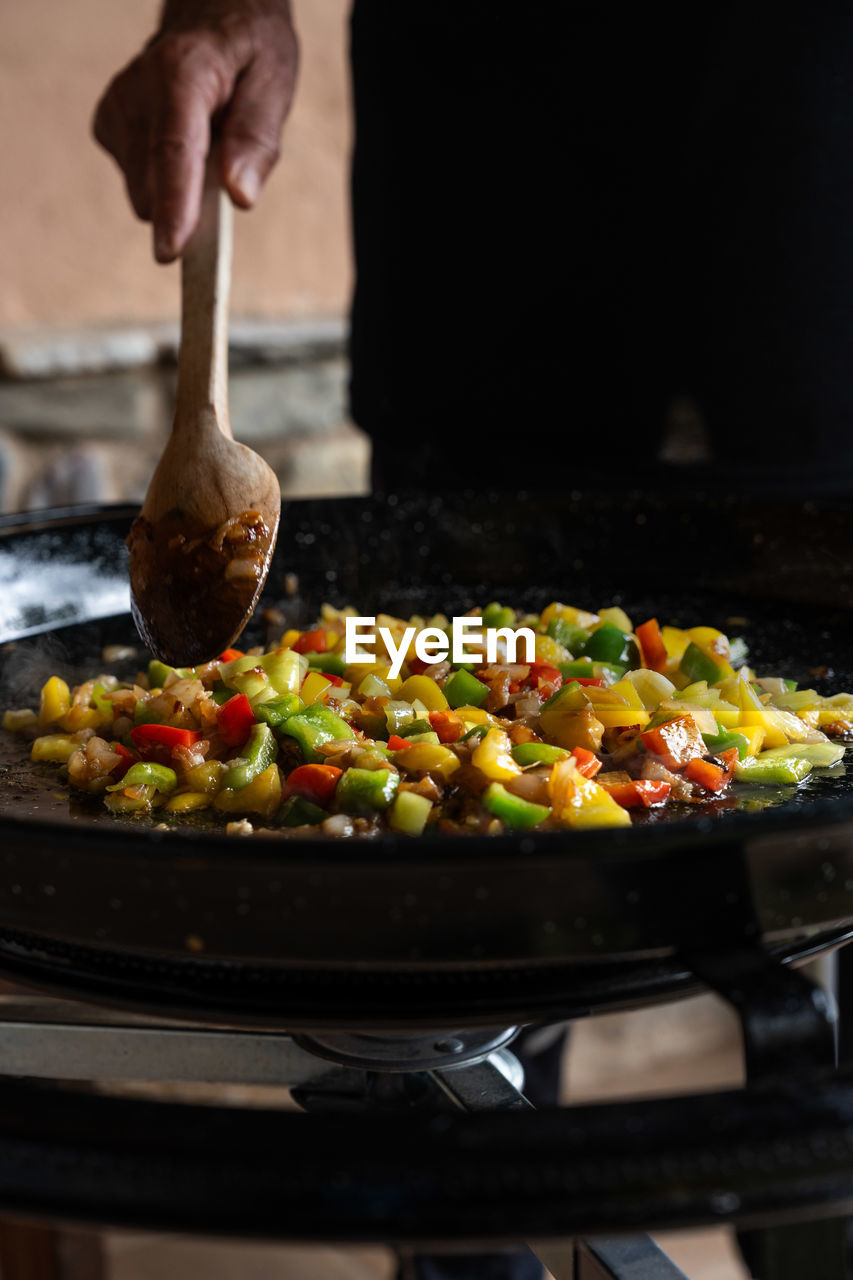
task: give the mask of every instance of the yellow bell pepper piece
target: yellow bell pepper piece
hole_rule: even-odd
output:
[[[663,626],[661,631],[663,643],[666,650],[668,659],[679,662],[690,642],[690,637],[686,631],[672,626]]]
[[[552,817],[560,824],[576,829],[587,829],[601,827],[630,826],[631,820],[628,811],[618,804],[606,790],[592,779],[588,779],[579,773],[573,760],[558,761],[553,767],[548,782],[548,790],[552,806]]]
[[[535,653],[536,661],[540,663],[546,663],[554,666],[571,661],[572,657],[569,651],[552,637],[539,633],[535,633]],[[524,650],[523,646],[519,646],[519,661],[523,661]]]
[[[498,727],[492,727],[486,734],[472,753],[472,764],[492,781],[506,781],[520,775],[522,770],[512,757],[510,740],[506,732]]]
[[[397,695],[400,699],[414,703],[417,698],[429,711],[439,711],[447,709],[449,704],[443,692],[435,680],[430,677],[421,674],[409,676],[397,691]]]
[[[207,794],[196,791],[189,791],[172,795],[166,802],[164,808],[169,812],[185,813],[208,808],[211,803],[211,797]]]
[[[649,723],[651,716],[644,708],[631,705],[608,705],[596,704],[595,709],[596,719],[606,728],[613,728],[633,726],[639,726],[643,727]]]
[[[73,741],[70,735],[52,734],[39,737],[33,741],[31,749],[31,760],[55,763],[66,763],[75,750],[79,748],[79,743]]]
[[[621,607],[615,606],[599,609],[599,626],[608,623],[615,626],[625,632],[631,634],[634,630],[632,621]]]
[[[36,713],[30,709],[9,709],[3,713],[2,724],[3,729],[12,732],[17,732],[35,725],[38,720]]]
[[[765,730],[764,747],[769,748],[788,745],[788,737],[780,726],[779,719],[775,714],[774,709],[766,706],[762,703],[746,678],[741,676],[738,680],[739,689],[740,719],[739,727],[760,726]]]
[[[220,788],[221,778],[227,767],[221,760],[209,760],[190,768],[184,775],[184,782],[193,792],[215,794]]]
[[[303,680],[300,690],[300,697],[306,706],[317,701],[325,701],[326,696],[333,685],[320,671],[309,671]]]
[[[464,705],[456,709],[456,713],[466,724],[469,728],[475,725],[486,724],[490,724],[495,722],[495,717],[481,708],[470,705]]]
[[[596,614],[557,602],[552,602],[542,612],[540,616],[540,625],[546,630],[551,620],[556,617],[586,629],[592,628],[599,620]]]
[[[456,754],[448,747],[425,742],[411,745],[394,754],[394,760],[403,769],[413,772],[434,772],[446,779],[459,768],[461,762]]]
[[[755,756],[763,749],[765,737],[765,729],[759,725],[752,725],[750,726],[737,726],[737,731],[743,735],[747,740],[748,744],[747,752],[748,756]]]
[[[646,709],[642,700],[633,683],[629,680],[623,678],[609,687],[610,694],[615,694],[622,698],[627,704],[640,710]]]
[[[61,718],[60,723],[62,728],[70,733],[89,728],[95,729],[105,722],[105,718],[99,710],[79,705],[72,705],[69,709]]]
[[[387,687],[391,695],[396,697],[403,684],[403,679],[399,676],[391,678],[389,664],[381,662],[365,663],[350,664],[344,669],[343,677],[352,687],[357,687],[368,674],[372,674],[379,678]]]
[[[281,805],[282,789],[280,772],[276,764],[272,764],[244,787],[235,790],[223,789],[215,796],[214,803],[215,807],[225,812],[244,813],[258,813],[266,817],[271,817]]]
[[[71,696],[68,684],[58,676],[51,676],[41,690],[40,700],[39,721],[44,725],[56,723],[69,711],[71,704]]]
[[[733,729],[739,726],[740,712],[739,707],[725,700],[721,699],[712,705],[711,709],[715,719],[721,727],[728,729]]]

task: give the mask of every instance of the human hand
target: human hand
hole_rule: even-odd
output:
[[[281,130],[292,101],[298,62],[298,43],[292,22],[289,0],[167,0],[159,30],[140,53],[110,83],[97,106],[93,122],[94,137],[115,158],[124,176],[130,201],[139,219],[153,222],[153,254],[158,262],[171,262],[181,254],[198,221],[205,164],[214,122],[220,143],[221,182],[237,206],[250,209],[279,156]]]

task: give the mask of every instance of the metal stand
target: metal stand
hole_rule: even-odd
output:
[[[838,1009],[833,997],[799,971],[779,964],[758,944],[742,943],[722,951],[697,954],[687,957],[693,972],[732,1005],[740,1018],[748,1086],[758,1089],[769,1083],[796,1079],[797,1075],[837,1065]],[[801,1280],[805,1276],[831,1280],[844,1280],[849,1275],[847,1256],[848,1219],[838,1218],[809,1223],[800,1223],[738,1233],[739,1246],[752,1275],[763,1280]]]
[[[0,1004],[0,1075],[55,1080],[61,1062],[61,1079],[274,1085],[288,1088],[294,1101],[305,1111],[324,1112],[416,1108],[432,1112],[450,1109],[494,1112],[532,1109],[523,1093],[524,1069],[509,1048],[519,1028],[404,1035],[356,1033],[311,1037],[182,1024],[133,1015],[111,1015],[96,1005],[46,998],[14,995]],[[530,1247],[557,1280],[675,1280],[683,1275],[646,1235],[607,1240],[531,1243]]]

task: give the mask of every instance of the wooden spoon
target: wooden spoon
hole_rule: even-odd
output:
[[[141,638],[156,657],[172,665],[194,665],[215,658],[238,637],[252,613],[268,573],[280,517],[281,495],[276,475],[261,457],[232,438],[227,403],[227,316],[230,281],[233,210],[228,196],[220,189],[217,165],[208,159],[199,225],[182,258],[181,334],[176,405],[172,432],[128,537],[132,612]]]

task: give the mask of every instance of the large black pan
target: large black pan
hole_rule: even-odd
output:
[[[56,785],[56,769],[27,763],[21,741],[0,733],[0,958],[4,967],[37,979],[169,1007],[301,1025],[435,1025],[438,1012],[467,1010],[469,1023],[553,1014],[565,997],[565,973],[637,965],[664,976],[679,950],[759,936],[779,948],[802,946],[811,933],[853,921],[853,777],[841,767],[809,782],[780,804],[683,813],[626,830],[520,836],[326,841],[228,838],[207,819],[165,827],[157,820],[119,820],[72,800]],[[710,623],[744,635],[760,668],[830,688],[853,688],[853,649],[849,605],[853,583],[853,506],[844,501],[798,504],[772,498],[749,504],[676,493],[658,496],[567,495],[565,499],[462,495],[452,500],[320,500],[287,504],[264,600],[295,622],[310,622],[322,601],[358,604],[364,613],[442,609],[451,614],[496,598],[538,609],[555,597],[594,606],[619,600],[636,619],[651,613],[684,625]],[[126,606],[124,535],[135,512],[116,507],[0,519],[0,705],[31,705],[46,674],[57,671],[78,678],[102,668],[103,645],[137,642]],[[259,610],[248,639],[266,639]],[[284,577],[297,573],[300,590],[288,596]]]

